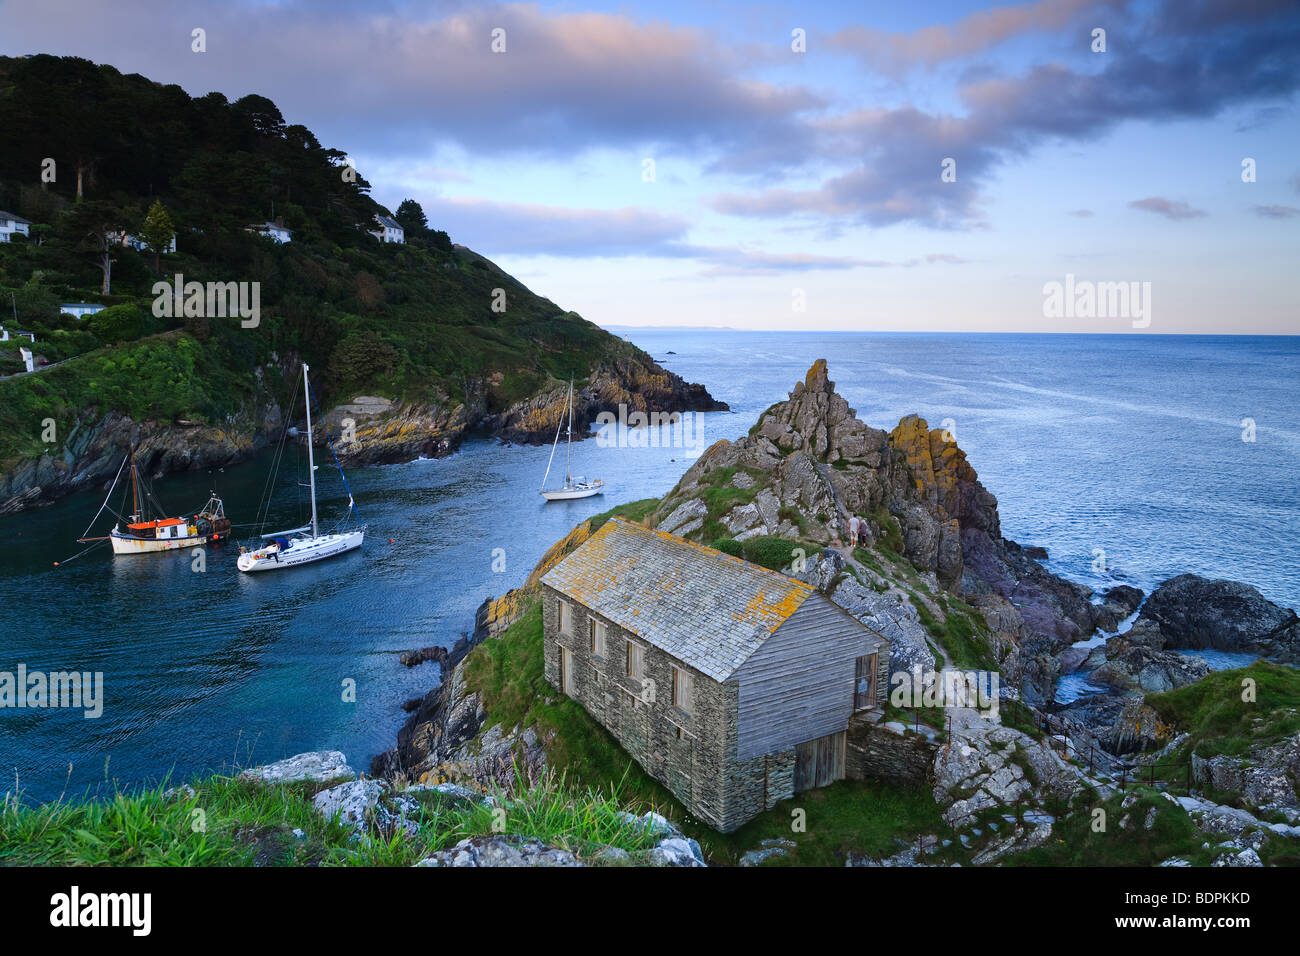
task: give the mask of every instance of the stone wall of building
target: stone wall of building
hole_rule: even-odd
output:
[[[879,714],[865,713],[854,717],[849,724],[846,739],[846,775],[849,779],[874,780],[905,784],[930,783],[937,746],[921,735],[910,732],[901,733],[879,721]]]
[[[559,596],[553,589],[543,586],[544,673],[549,684],[560,690],[560,646],[569,650],[573,667],[573,696],[651,776],[663,783],[697,818],[726,833],[741,823],[730,803],[735,795],[735,780],[729,782],[735,751],[735,725],[738,691],[734,684],[719,684],[620,627],[592,613],[582,605],[570,600],[573,611],[572,635],[559,633]],[[674,665],[693,674],[693,698],[690,714],[672,705],[672,669]],[[627,676],[627,641],[632,640],[644,647],[645,677],[640,683]],[[606,625],[606,656],[598,657],[591,653],[590,624],[593,617]]]

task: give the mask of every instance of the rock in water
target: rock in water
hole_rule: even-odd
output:
[[[1150,595],[1138,619],[1149,620],[1158,625],[1168,648],[1211,649],[1232,652],[1257,654],[1277,662],[1300,665],[1300,620],[1294,610],[1283,608],[1267,600],[1256,588],[1240,582],[1208,579],[1192,574],[1184,574],[1165,581]]]

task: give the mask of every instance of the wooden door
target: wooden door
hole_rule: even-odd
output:
[[[572,655],[568,648],[560,646],[560,666],[561,690],[568,696],[572,697],[574,693],[574,681]]]
[[[846,736],[844,732],[838,732],[797,745],[794,786],[796,792],[825,786],[844,778]]]

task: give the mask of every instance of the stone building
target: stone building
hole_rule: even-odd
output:
[[[808,584],[685,539],[613,518],[542,578],[545,676],[552,685],[581,704],[651,776],[663,783],[699,819],[725,833],[799,791],[828,784],[846,776],[846,732],[855,715],[878,714],[885,704],[889,643]]]

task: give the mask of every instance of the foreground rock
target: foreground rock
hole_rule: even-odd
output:
[[[435,852],[414,865],[420,867],[580,867],[585,865],[569,850],[545,845],[537,839],[523,839],[516,836],[494,835],[464,839],[451,848]]]
[[[356,779],[357,774],[347,763],[346,757],[340,751],[319,751],[299,754],[274,763],[245,770],[239,774],[239,779],[256,781],[269,784],[280,784],[306,781],[313,782],[327,782]]]
[[[1039,846],[1049,838],[1055,818],[1044,809],[1061,800],[1067,803],[1081,788],[1079,772],[1048,747],[1021,732],[987,720],[976,711],[965,708],[951,709],[951,741],[939,750],[934,763],[934,798],[943,810],[943,818],[958,833],[964,845],[976,850],[971,861],[976,864],[993,863],[1008,855]]]
[[[1163,582],[1150,596],[1139,615],[1139,621],[1150,621],[1156,625],[1168,648],[1203,649],[1256,654],[1277,662],[1300,665],[1300,620],[1294,610],[1283,608],[1269,601],[1254,587],[1235,581],[1207,579],[1193,574],[1184,574]]]

